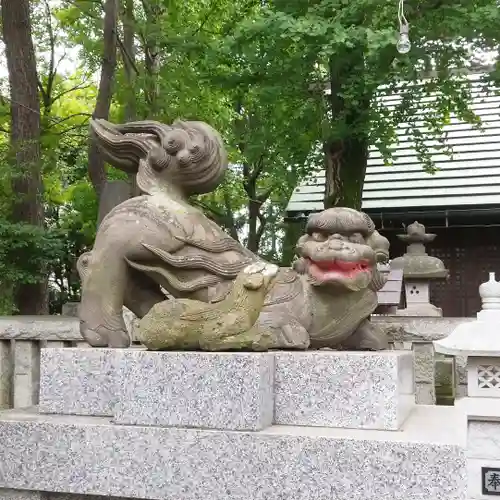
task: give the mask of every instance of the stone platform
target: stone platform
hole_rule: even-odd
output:
[[[366,429],[399,430],[415,404],[414,391],[413,354],[407,351],[363,352],[312,351],[306,352],[242,353],[174,352],[152,352],[141,349],[85,349],[54,348],[41,350],[40,412],[54,414],[113,417],[116,424],[150,425],[232,430],[261,430],[274,424]]]
[[[121,425],[113,424],[110,418],[44,415],[34,410],[0,412],[0,488],[91,495],[108,495],[121,498],[200,500],[386,500],[466,500],[465,433],[453,408],[420,406],[415,408],[399,432],[288,426],[273,426],[261,431],[230,431]]]

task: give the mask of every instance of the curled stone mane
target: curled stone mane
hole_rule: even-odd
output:
[[[181,188],[186,195],[206,193],[216,188],[221,182],[227,167],[227,155],[220,135],[206,123],[194,121],[176,121],[172,126],[153,121],[141,121],[118,125],[112,124],[104,120],[91,120],[91,133],[107,161],[113,166],[129,173],[139,173],[138,184],[148,186],[154,183],[152,179],[162,179]],[[145,186],[144,191],[148,190]]]
[[[341,207],[327,209],[319,213],[311,214],[308,219],[306,227],[306,232],[310,234],[316,231],[323,231],[331,234],[335,233],[358,232],[366,236],[371,235],[375,229],[375,225],[371,219],[367,214],[348,208]]]

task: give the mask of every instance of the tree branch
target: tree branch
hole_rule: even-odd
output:
[[[274,184],[270,186],[270,187],[260,194],[256,196],[256,201],[257,201],[262,204],[267,200],[273,191],[276,187],[276,184]]]
[[[50,113],[50,109],[52,104],[52,91],[56,73],[55,53],[56,39],[52,23],[52,12],[48,0],[44,0],[46,19],[46,27],[48,32],[50,48],[50,57],[48,77],[46,90],[44,94],[44,107],[46,113]]]
[[[79,10],[82,14],[91,18],[97,21],[101,22],[100,18],[88,12],[83,11],[81,7],[73,0],[65,0]],[[115,35],[117,43],[120,47],[120,50],[126,50],[122,41],[119,36],[118,32],[115,29]],[[133,68],[136,73],[139,74],[139,72],[130,55],[126,52],[127,57]],[[104,5],[101,0],[87,0],[99,4],[104,10]],[[143,0],[142,4],[145,5],[144,0]],[[140,33],[139,34],[140,37]]]
[[[265,156],[264,152],[260,157],[255,168],[253,170],[250,176],[250,181],[255,182],[256,182],[263,169],[264,165],[264,160]],[[264,145],[264,150],[268,149]]]
[[[137,75],[141,74],[140,73],[132,57],[129,53],[119,35],[117,33],[117,40],[120,50],[123,59],[127,58],[126,59],[136,74]]]
[[[64,51],[60,58],[57,61],[55,65],[54,73],[57,73],[58,71],[59,66],[62,61],[66,58],[68,52]]]
[[[79,113],[75,113],[67,116],[63,118],[53,117],[51,117],[51,121],[56,123],[54,123],[54,125],[58,125],[70,119],[80,116],[84,117],[89,118],[92,116],[90,113],[86,113],[80,112]]]
[[[65,95],[66,95],[74,91],[82,89],[86,89],[92,87],[92,85],[90,84],[86,84],[80,83],[82,84],[78,84],[71,88],[60,92],[53,98],[53,102],[55,102]]]
[[[68,128],[62,131],[56,133],[56,135],[60,135],[61,136],[66,134],[74,130],[77,130],[87,125],[87,121],[82,123]],[[87,135],[82,135],[82,137],[87,138]],[[73,135],[74,138],[77,135]]]
[[[193,36],[199,33],[212,15],[218,9],[219,5],[217,1],[218,0],[214,1],[213,1],[210,8],[206,14],[204,18],[200,24],[191,34],[191,36]]]

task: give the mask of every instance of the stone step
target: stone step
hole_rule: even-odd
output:
[[[257,432],[117,425],[108,418],[47,415],[29,411],[0,411],[0,488],[24,489],[128,498],[194,500],[317,500],[382,500],[464,500],[467,487],[463,426],[454,408],[418,406],[407,420],[400,432],[289,426],[273,426]]]
[[[142,425],[172,426],[236,430],[259,430],[277,424],[349,428],[398,430],[414,406],[413,354],[407,351],[366,352],[326,351],[253,353],[153,352],[140,349],[92,349],[51,348],[41,350],[40,407],[42,413],[113,417],[116,423]]]

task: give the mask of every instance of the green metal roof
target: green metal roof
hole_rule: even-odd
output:
[[[433,208],[463,207],[500,205],[500,95],[487,95],[479,89],[479,81],[472,83],[475,87],[471,108],[482,120],[484,130],[480,131],[453,117],[443,131],[447,133],[446,143],[454,148],[452,157],[436,149],[431,149],[433,161],[439,170],[434,174],[427,174],[419,161],[411,138],[405,135],[406,126],[402,125],[398,128],[399,142],[393,147],[393,166],[385,166],[380,152],[374,147],[370,148],[363,193],[362,208],[370,212]],[[297,187],[290,198],[287,210],[288,215],[322,210],[325,178],[323,172],[318,172]],[[383,103],[393,107],[400,98],[398,95],[383,98]],[[426,143],[430,147],[438,145],[435,141]]]

